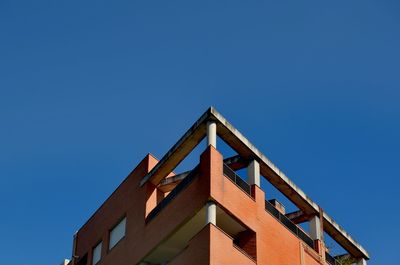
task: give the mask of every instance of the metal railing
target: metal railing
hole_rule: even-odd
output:
[[[146,219],[148,221],[152,220],[155,216],[171,202],[179,193],[183,190],[198,176],[199,166],[196,166],[169,194],[149,213]]]
[[[328,264],[333,265],[342,265],[342,263],[341,262],[337,260],[327,252],[325,252],[325,258]]]
[[[252,197],[251,186],[238,175],[236,174],[234,170],[232,170],[229,166],[224,163],[223,166],[223,171],[224,175],[230,179],[240,188],[246,193]]]
[[[301,229],[288,218],[283,214],[276,209],[275,206],[270,203],[270,202],[266,200],[265,203],[265,207],[266,211],[270,213],[273,216],[298,237],[302,240],[309,246],[314,249],[314,241]]]

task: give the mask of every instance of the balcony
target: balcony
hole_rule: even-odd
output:
[[[265,207],[266,211],[270,213],[273,216],[282,224],[299,238],[303,241],[309,246],[314,249],[314,241],[301,229],[294,223],[283,214],[278,211],[270,202],[266,200],[265,203]],[[243,191],[250,196],[253,197],[252,191],[251,190],[251,186],[232,170],[229,166],[224,163],[223,168],[224,175],[231,180]],[[331,265],[336,265],[335,263]]]
[[[276,209],[270,202],[266,200],[265,203],[265,210],[269,213],[274,217],[282,224],[294,234],[309,246],[314,249],[314,242],[307,234],[288,218],[283,214]]]
[[[326,262],[331,265],[342,265],[342,263],[333,257],[327,252],[325,252]]]
[[[148,215],[146,219],[146,223],[150,221],[176,197],[181,192],[199,175],[199,166],[196,166],[168,195],[162,200],[160,202]]]
[[[315,249],[314,240],[305,232],[298,226],[282,213],[269,201],[265,199],[265,210],[277,220],[285,227],[312,249]],[[254,194],[252,194],[252,190],[250,185],[245,181],[232,169],[228,165],[224,163],[223,166],[223,170],[224,176],[231,180],[236,186],[249,196],[254,198]],[[326,260],[327,264],[332,265],[343,265],[340,261],[336,259],[326,252]]]
[[[251,186],[232,170],[228,165],[224,163],[223,166],[223,171],[224,175],[237,185],[237,186],[250,196],[252,197]]]
[[[200,174],[200,167],[199,165],[189,172],[185,172],[185,175],[181,174],[182,176],[175,186],[168,195],[157,204],[153,210],[151,210],[146,219],[146,223],[152,220],[177,197],[181,193],[191,185],[190,185]],[[273,204],[268,201],[265,201],[265,210],[277,220],[281,224],[298,238],[312,249],[315,249],[314,242],[306,232],[305,232],[276,208]],[[228,163],[223,163],[223,174],[227,181],[235,185],[230,187],[234,188],[235,186],[255,201],[256,191],[232,169]],[[326,258],[327,264],[332,265],[343,265],[338,261],[336,260],[327,253]],[[243,252],[241,248],[236,245],[234,240],[233,247],[247,255],[251,258],[246,252]],[[187,239],[186,243],[179,247],[180,251],[187,246]],[[229,210],[231,206],[229,202],[225,207]],[[175,255],[170,254],[169,260]],[[218,222],[218,227],[222,223]],[[251,201],[249,201],[250,205]]]
[[[225,260],[230,259],[222,264],[237,264],[230,261],[235,260],[240,260],[240,264],[255,264],[255,244],[253,250],[251,245],[244,243],[242,235],[248,235],[249,229],[239,222],[223,209],[218,206],[216,210],[216,225],[205,223],[206,215],[206,208],[204,207],[187,221],[176,228],[170,235],[165,238],[141,260],[150,264],[163,264],[163,262],[168,262],[168,264],[190,264],[194,257],[202,260],[204,264],[220,264],[221,259]],[[217,258],[208,263],[210,259],[214,259]],[[210,251],[217,251],[210,253]]]
[[[233,238],[219,227],[209,224],[203,228],[189,240],[187,246],[168,263],[174,265],[193,264],[193,257],[195,257],[198,264],[233,264],[252,265],[256,264],[256,261],[244,251],[233,243]]]

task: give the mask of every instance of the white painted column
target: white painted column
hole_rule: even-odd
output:
[[[216,225],[216,206],[214,202],[211,201],[206,204],[206,224],[212,223],[210,224]]]
[[[62,265],[68,265],[70,261],[71,260],[65,259],[64,260],[61,264]]]
[[[319,216],[314,216],[310,221],[309,223],[310,227],[310,235],[313,240],[322,240],[322,236],[321,225],[320,221]]]
[[[251,161],[247,168],[248,182],[248,184],[252,185],[254,184],[260,187],[260,167],[259,163],[255,160],[254,160],[252,161]]]
[[[367,263],[365,259],[360,259],[357,263],[357,265],[367,265]]]
[[[207,148],[210,144],[211,145],[215,148],[216,148],[217,136],[217,129],[216,122],[214,121],[209,121],[207,124]]]

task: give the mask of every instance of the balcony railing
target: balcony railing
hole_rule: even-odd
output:
[[[314,248],[314,241],[301,229],[288,218],[283,214],[276,209],[270,202],[266,200],[265,203],[265,208],[267,212],[268,212],[284,225],[287,228],[308,245],[312,248]]]
[[[331,265],[342,265],[342,263],[341,262],[337,260],[333,257],[327,252],[325,252],[325,255],[327,263]]]
[[[147,217],[147,221],[151,220],[163,209],[183,190],[198,176],[199,168],[199,166],[196,166],[169,194],[149,213]]]
[[[223,171],[224,175],[230,179],[240,188],[246,193],[252,197],[251,186],[232,170],[229,166],[224,163],[223,166]]]

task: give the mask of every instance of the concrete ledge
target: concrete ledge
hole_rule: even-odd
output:
[[[157,165],[140,181],[140,186],[143,186],[147,181],[151,181],[154,185],[158,185],[160,181],[166,177],[201,141],[205,137],[206,133],[206,122],[210,114],[208,109],[191,127],[178,141],[162,158]]]
[[[240,154],[240,156],[246,159],[256,159],[260,164],[261,174],[300,209],[306,214],[319,214],[319,206],[314,202],[298,187],[264,155],[220,114],[214,108],[210,108],[212,118],[217,120],[217,133],[228,145]],[[367,251],[358,243],[342,228],[330,217],[324,212],[324,228],[326,232],[354,257],[370,259]]]

